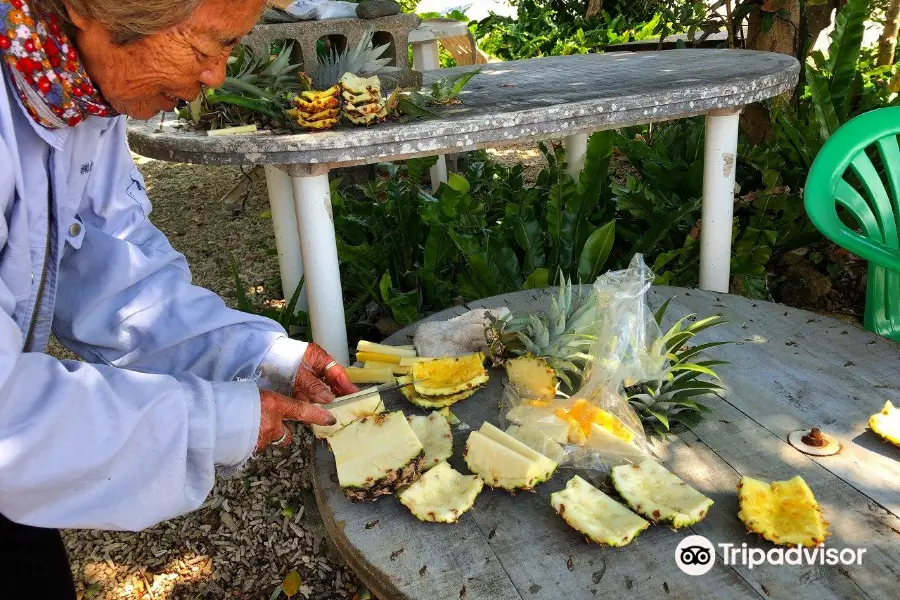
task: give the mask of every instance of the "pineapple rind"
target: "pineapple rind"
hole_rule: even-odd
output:
[[[470,397],[479,391],[480,387],[455,394],[441,397],[424,397],[418,394],[412,385],[405,385],[401,388],[401,392],[410,403],[420,408],[431,410],[436,410],[448,407],[458,402]],[[396,380],[401,384],[408,384],[412,382],[412,377],[401,377]]]
[[[424,469],[428,470],[451,457],[453,452],[453,439],[449,421],[436,411],[427,416],[414,415],[407,418],[415,434],[424,447],[425,453]]]
[[[455,523],[462,514],[471,508],[483,488],[484,482],[476,475],[464,475],[452,469],[448,463],[441,461],[415,482],[398,494],[399,501],[410,509],[414,516],[423,521],[446,523]]]
[[[613,467],[611,471],[612,484],[631,509],[655,523],[668,523],[675,529],[690,526],[704,519],[714,502],[692,488],[679,478],[654,461],[648,459],[637,465],[625,465]]]
[[[827,524],[822,517],[822,512],[810,488],[799,475],[790,480],[768,484],[749,477],[743,477],[738,487],[740,511],[737,515],[749,530],[776,544],[796,546],[814,547],[823,543],[828,535]]]
[[[422,396],[448,396],[479,387],[488,381],[488,373],[484,366],[484,356],[481,352],[467,356],[440,359],[413,364],[412,375],[416,392]]]
[[[423,447],[401,411],[357,419],[327,439],[335,458],[339,483],[346,496],[352,500],[368,500],[388,494],[415,481],[421,473],[425,455]]]
[[[888,400],[881,412],[871,416],[869,422],[869,427],[873,432],[884,440],[900,447],[900,409],[894,407],[892,403]]]
[[[613,546],[625,546],[650,525],[648,521],[636,515],[601,491],[576,475],[567,484],[565,489],[550,495],[551,505],[567,524],[598,544]]]

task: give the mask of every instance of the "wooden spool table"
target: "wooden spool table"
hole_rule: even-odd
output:
[[[701,288],[717,290],[728,289],[739,116],[742,107],[794,89],[800,65],[792,56],[765,52],[714,50],[676,50],[664,52],[606,54],[554,57],[485,65],[482,73],[471,81],[462,95],[463,104],[442,109],[440,118],[406,123],[392,122],[366,128],[348,126],[313,134],[274,135],[262,132],[256,135],[213,137],[179,128],[170,114],[162,125],[159,118],[129,125],[128,139],[133,151],[154,159],[218,165],[265,165],[284,293],[290,299],[304,274],[314,340],[344,364],[349,357],[328,175],[330,169],[507,145],[527,141],[565,138],[570,173],[577,177],[583,167],[590,132],[700,115],[707,115],[701,244]],[[423,74],[425,87],[442,77],[473,67],[431,71]]]
[[[485,487],[472,510],[463,515],[458,525],[421,523],[392,496],[356,505],[345,498],[338,487],[333,457],[325,444],[316,443],[313,487],[330,538],[362,580],[382,600],[544,600],[608,598],[737,599],[741,598],[895,599],[900,578],[900,448],[882,442],[866,428],[869,416],[880,410],[886,400],[900,401],[900,346],[842,322],[782,306],[706,292],[661,288],[651,291],[650,303],[654,308],[676,295],[668,311],[669,321],[692,312],[703,317],[721,312],[730,323],[704,333],[701,341],[734,340],[738,343],[715,349],[715,356],[733,363],[719,369],[728,392],[705,402],[716,411],[696,428],[653,443],[663,465],[716,502],[705,521],[677,533],[663,526],[652,526],[627,547],[611,548],[587,543],[555,514],[549,503],[549,494],[562,488],[575,471],[563,468],[533,493],[511,494]],[[737,485],[742,474],[770,482],[801,475],[814,491],[832,531],[825,548],[865,549],[860,566],[724,565],[719,543],[768,550],[776,546],[748,533],[738,518]],[[487,388],[451,409],[474,430],[485,420],[497,423],[503,375],[496,370]],[[718,547],[715,567],[703,576],[688,576],[675,564],[676,545],[688,535],[703,535]],[[839,440],[844,449],[834,457],[816,458],[802,454],[786,442],[789,432],[818,426]],[[469,304],[468,308],[508,307],[514,311],[545,310],[547,292],[521,292]],[[453,467],[468,473],[461,456],[468,431],[455,430]],[[385,398],[387,408],[425,414],[392,393]],[[389,339],[388,344],[409,344],[414,325]],[[445,320],[464,311],[454,308],[433,318]]]

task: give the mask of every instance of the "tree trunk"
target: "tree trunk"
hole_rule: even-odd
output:
[[[597,15],[602,11],[603,7],[603,0],[589,0],[588,3],[585,15],[585,18],[589,19]]]
[[[763,31],[763,12],[756,10],[750,13],[747,32],[747,49],[781,53],[797,57],[800,50],[799,34],[800,30],[800,0],[794,0],[785,7],[788,12],[788,19],[775,18],[773,25],[768,31]],[[772,135],[772,125],[768,109],[761,104],[754,104],[746,107],[743,113],[741,121],[743,130],[753,144],[758,144]]]
[[[897,45],[898,29],[900,26],[900,0],[891,0],[886,12],[886,20],[884,30],[879,42],[879,48],[878,65],[881,66],[893,65]]]

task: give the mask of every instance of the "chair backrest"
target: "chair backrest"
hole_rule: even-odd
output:
[[[900,132],[900,106],[871,111],[854,119],[842,127],[826,142],[811,168],[805,190],[805,207],[812,221],[820,231],[838,245],[863,258],[887,269],[900,272],[900,238],[898,234],[898,219],[900,215],[900,148],[897,137]],[[874,145],[878,150],[885,170],[886,186],[865,151]],[[842,223],[837,206],[842,206],[857,220],[861,233]],[[869,198],[864,198],[844,177],[849,169],[856,175]]]

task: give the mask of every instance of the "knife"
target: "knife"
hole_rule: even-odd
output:
[[[404,383],[396,383],[382,384],[365,389],[350,395],[340,397],[330,404],[320,405],[326,409],[330,409],[355,402],[363,398],[413,385],[417,382],[410,382]],[[417,380],[420,381],[427,381],[425,380]]]

